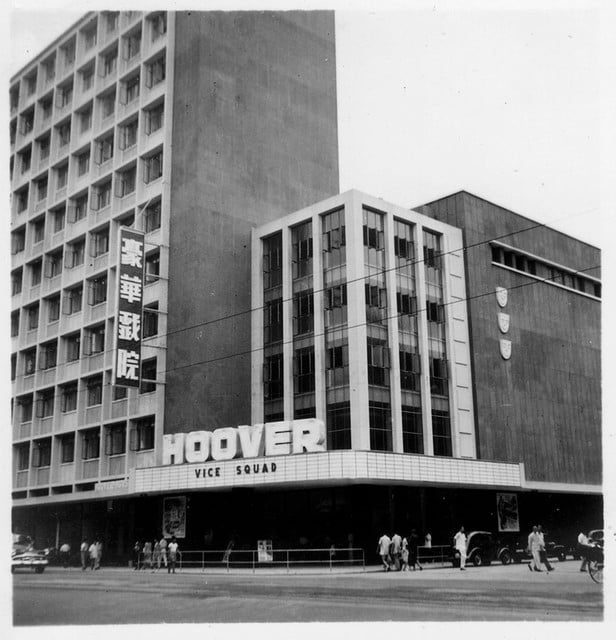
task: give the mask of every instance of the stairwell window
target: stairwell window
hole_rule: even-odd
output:
[[[148,184],[162,176],[163,166],[163,151],[161,150],[152,155],[144,158],[143,160],[144,174],[144,182]]]
[[[166,76],[166,66],[164,54],[154,60],[146,64],[146,79],[145,77],[146,87],[151,88],[155,86],[164,80]]]

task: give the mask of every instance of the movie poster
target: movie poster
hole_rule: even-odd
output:
[[[172,497],[164,498],[163,503],[163,536],[168,538],[174,536],[179,539],[186,537],[186,497],[182,496],[178,497]]]
[[[520,532],[519,521],[517,494],[513,493],[496,493],[497,505],[498,532]]]

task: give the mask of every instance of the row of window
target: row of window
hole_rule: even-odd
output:
[[[148,105],[121,124],[115,130],[107,131],[99,136],[90,144],[58,162],[51,170],[52,182],[56,190],[64,188],[68,181],[70,161],[72,175],[80,178],[90,172],[92,162],[96,165],[105,164],[113,158],[115,146],[123,152],[137,145],[140,128],[139,121],[141,116],[141,128],[147,137],[162,128],[164,123],[164,99],[158,99],[155,103]],[[52,142],[52,131],[46,131],[35,140],[33,144],[28,144],[16,154],[17,168],[22,176],[32,169],[34,160],[38,168],[44,161],[49,160]],[[72,117],[65,120],[54,127],[53,133],[56,146],[61,150],[70,143],[72,133],[76,127],[80,135],[92,128],[92,103],[89,103]],[[38,201],[47,197],[50,178],[46,170],[33,179],[32,191]],[[24,211],[28,203],[26,196],[29,190],[29,185],[25,185],[16,191],[18,200],[17,213]],[[11,157],[10,171],[12,180],[15,167]],[[149,157],[152,153],[147,153],[143,157]]]
[[[58,436],[42,438],[14,445],[15,457],[15,466],[17,471],[24,471],[30,468],[41,468],[51,466],[52,458],[52,446],[57,447],[59,464],[74,463],[76,455],[76,443],[81,442],[80,460],[90,460],[100,458],[101,435],[104,440],[104,453],[108,456],[125,454],[127,449],[127,431],[128,433],[128,445],[131,451],[142,451],[154,449],[155,439],[155,418],[151,416],[130,421],[128,425],[124,422],[104,426],[102,432],[100,428],[88,429],[76,432],[66,433]]]
[[[51,418],[56,410],[56,400],[59,400],[59,409],[62,414],[73,412],[77,410],[80,390],[86,407],[89,408],[101,405],[103,397],[103,374],[97,374],[81,380],[81,384],[76,380],[62,384],[57,387],[52,387],[17,397],[18,419],[19,423],[27,423],[32,421],[33,417],[40,419]],[[151,393],[156,390],[156,357],[142,361],[141,374],[142,378],[139,393],[144,394]],[[112,400],[121,400],[127,398],[127,391],[126,387],[113,386]]]
[[[491,244],[492,263],[505,266],[520,272],[543,278],[547,282],[559,284],[573,290],[601,298],[601,283],[580,274],[575,271],[553,265],[519,251],[496,244]]]
[[[12,113],[18,108],[21,94],[27,99],[37,91],[37,80],[42,90],[55,81],[58,61],[61,65],[61,73],[65,74],[74,63],[76,58],[76,38],[73,37],[59,47],[59,55],[54,52],[45,58],[41,63],[39,68],[35,68],[22,77],[21,84],[15,84],[10,89],[10,108]],[[142,32],[142,27],[140,23],[122,37],[120,47],[117,42],[107,47],[100,56],[99,67],[99,75],[104,77],[115,70],[119,47],[123,60],[129,61],[141,52]],[[96,46],[98,35],[98,25],[96,19],[81,29],[78,35],[81,41],[81,47],[82,55],[86,54]],[[162,12],[148,16],[146,21],[150,34],[151,42],[155,42],[167,32],[167,14]],[[101,34],[108,38],[117,30],[118,22],[118,12],[105,12],[102,16]],[[92,74],[94,70],[94,65],[92,61]]]

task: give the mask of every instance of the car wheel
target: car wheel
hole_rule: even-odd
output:
[[[559,551],[557,557],[560,562],[562,562],[566,561],[566,553],[563,551]]]
[[[36,573],[40,574],[44,572],[44,567],[36,567],[35,570]]]
[[[506,565],[511,564],[512,560],[512,556],[510,552],[508,551],[503,551],[500,556],[500,560],[503,565]]]
[[[482,557],[479,553],[474,553],[471,559],[473,566],[478,567],[483,565],[484,563]]]

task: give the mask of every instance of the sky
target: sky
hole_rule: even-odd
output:
[[[606,61],[602,51],[600,3],[586,2],[484,2],[366,1],[318,3],[287,1],[167,3],[167,8],[336,8],[340,192],[354,187],[402,206],[414,207],[463,189],[592,244],[606,248],[601,217],[606,215],[601,192],[602,148],[606,141],[604,116],[610,109],[604,85]],[[72,3],[11,0],[8,18],[9,49],[3,63],[9,78],[87,10],[101,7],[100,3],[83,0],[77,13]],[[132,2],[130,8],[158,8],[161,4]],[[128,8],[127,4],[107,0],[104,8]]]

